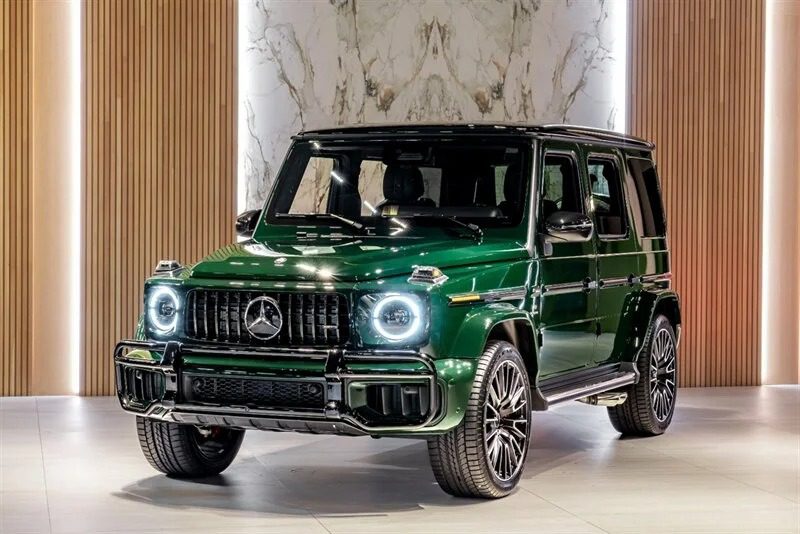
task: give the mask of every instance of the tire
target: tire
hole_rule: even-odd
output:
[[[201,429],[192,425],[185,425],[169,422],[156,421],[142,417],[137,417],[137,431],[140,445],[145,457],[153,468],[168,475],[180,478],[207,477],[219,474],[229,466],[237,454],[244,436],[244,430],[216,427]]]
[[[491,341],[477,362],[477,370],[463,419],[460,424],[446,434],[429,438],[428,447],[431,464],[437,482],[444,491],[457,497],[498,498],[508,495],[517,485],[524,469],[531,429],[531,391],[525,364],[516,348],[507,342]],[[502,390],[498,381],[503,376],[511,385]]]
[[[665,316],[659,314],[651,325],[646,342],[637,362],[637,366],[640,376],[638,383],[630,385],[627,390],[627,399],[623,404],[608,408],[609,417],[614,429],[626,436],[650,436],[662,434],[670,425],[674,412],[677,393],[677,380],[678,364],[676,339],[673,327]]]

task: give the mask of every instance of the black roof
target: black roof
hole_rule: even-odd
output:
[[[366,124],[342,126],[303,131],[296,137],[303,138],[336,137],[346,136],[359,137],[367,136],[446,135],[459,135],[470,134],[479,135],[528,136],[552,138],[628,146],[634,148],[650,150],[654,148],[653,143],[640,138],[605,129],[563,124],[533,124],[506,122],[504,123],[417,123],[395,124]]]

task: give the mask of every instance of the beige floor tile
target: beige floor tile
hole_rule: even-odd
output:
[[[7,534],[40,533],[50,532],[50,522],[46,492],[42,491],[0,491],[0,533]]]
[[[121,412],[115,398],[0,398],[0,532],[132,532],[649,532],[800,532],[800,388],[765,387],[681,390],[674,423],[665,435],[646,439],[623,439],[612,429],[604,409],[573,403],[534,416],[534,437],[520,489],[504,500],[488,501],[454,499],[439,490],[428,464],[426,444],[420,440],[354,438],[249,432],[237,460],[223,476],[193,482],[167,478],[149,467],[138,446],[133,417]]]

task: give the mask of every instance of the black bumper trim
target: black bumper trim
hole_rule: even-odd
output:
[[[163,342],[131,340],[123,340],[115,346],[114,359],[116,365],[134,367],[164,373],[167,385],[164,397],[146,406],[130,404],[118,390],[119,401],[125,411],[149,418],[185,423],[222,425],[256,429],[359,435],[381,432],[417,431],[436,424],[445,414],[444,396],[437,378],[436,368],[432,359],[423,353],[405,350],[372,350],[363,352],[300,348],[250,347],[244,348],[182,343],[173,341]],[[325,376],[318,378],[326,383],[325,410],[277,409],[256,409],[244,406],[212,406],[178,403],[178,382],[183,355],[234,356],[261,359],[299,359],[325,361]],[[402,383],[412,381],[428,383],[431,401],[428,414],[422,423],[413,425],[370,426],[350,412],[347,383],[360,381],[373,382]],[[387,373],[345,373],[346,365],[350,363],[419,363],[425,367],[425,372]],[[126,357],[129,350],[146,350],[160,353],[163,357],[158,362]]]

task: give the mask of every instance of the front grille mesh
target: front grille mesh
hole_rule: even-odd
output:
[[[276,408],[324,408],[324,389],[322,384],[316,382],[302,381],[286,381],[262,379],[221,377],[194,376],[187,374],[184,378],[184,395],[188,401]]]
[[[343,295],[332,293],[283,293],[236,290],[217,290],[195,289],[188,292],[185,331],[188,338],[206,341],[240,344],[257,345],[333,346],[345,344],[349,337],[349,316],[347,300]],[[245,312],[248,304],[253,298],[267,296],[278,302],[283,318],[283,325],[278,335],[270,340],[261,340],[250,335],[244,324]]]

